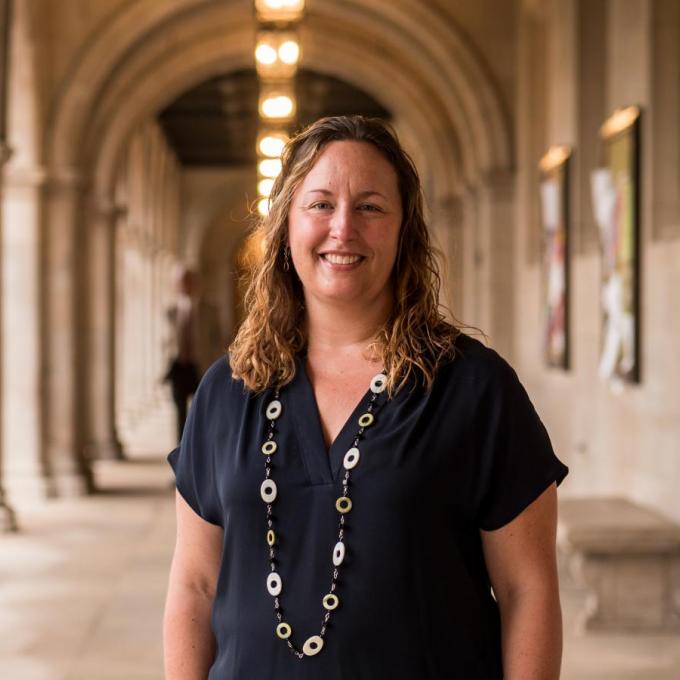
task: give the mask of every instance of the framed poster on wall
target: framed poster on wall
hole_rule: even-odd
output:
[[[626,382],[638,383],[640,379],[640,334],[639,330],[640,308],[640,187],[639,166],[640,148],[639,129],[640,111],[638,107],[630,107],[618,111],[605,121],[600,131],[603,144],[603,166],[593,172],[591,180],[593,204],[600,237],[601,261],[600,305],[601,309],[601,339],[599,376],[617,385]]]
[[[569,205],[569,159],[572,152],[567,146],[552,146],[539,163],[542,236],[542,294],[543,316],[543,352],[546,364],[550,367],[569,369],[569,252],[570,242]]]

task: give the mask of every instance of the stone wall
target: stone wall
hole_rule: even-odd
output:
[[[526,32],[539,21],[547,39],[518,66],[521,73],[535,60],[545,60],[547,71],[543,89],[529,106],[520,103],[537,95],[523,79],[517,123],[520,163],[517,181],[527,183],[537,172],[538,152],[532,141],[534,104],[547,110],[543,153],[550,144],[567,144],[573,147],[571,208],[573,219],[571,326],[573,368],[567,372],[544,369],[541,351],[542,322],[540,264],[535,256],[539,234],[529,218],[539,201],[535,192],[524,191],[519,197],[517,230],[522,248],[516,259],[516,341],[518,369],[550,432],[557,453],[572,469],[560,491],[570,495],[598,494],[627,496],[680,520],[680,497],[676,491],[680,472],[680,417],[680,361],[676,347],[680,332],[680,308],[672,297],[680,281],[680,211],[668,178],[678,178],[680,150],[677,128],[678,98],[677,49],[680,28],[675,3],[640,0],[593,1],[549,0],[523,3],[522,23]],[[601,334],[599,301],[600,259],[592,221],[588,176],[599,160],[598,126],[616,109],[636,104],[642,108],[641,209],[641,384],[627,384],[619,394],[597,378]]]

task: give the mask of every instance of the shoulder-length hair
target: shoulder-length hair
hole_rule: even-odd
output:
[[[458,327],[446,321],[440,309],[439,295],[441,282],[438,260],[442,253],[432,244],[423,213],[423,200],[420,180],[413,161],[401,146],[393,129],[381,119],[352,115],[321,118],[298,133],[286,145],[282,154],[282,169],[275,181],[270,196],[269,213],[258,221],[249,238],[247,251],[253,254],[247,269],[247,287],[244,301],[245,317],[229,350],[232,375],[252,390],[259,392],[275,385],[284,386],[295,376],[295,355],[306,347],[304,297],[301,283],[291,262],[288,271],[284,266],[288,229],[288,215],[294,193],[326,145],[333,141],[348,140],[368,143],[377,148],[395,169],[402,203],[402,222],[392,278],[394,297],[392,312],[367,348],[373,357],[381,361],[387,375],[387,390],[390,397],[404,386],[411,376],[419,376],[428,389],[440,364],[453,357],[455,339],[460,332]]]

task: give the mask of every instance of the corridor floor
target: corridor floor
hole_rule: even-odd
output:
[[[174,540],[173,479],[169,468],[161,456],[138,456],[126,463],[99,462],[96,472],[102,492],[92,497],[45,502],[20,508],[21,533],[0,536],[0,676],[4,680],[162,680],[161,620],[168,572]],[[573,633],[574,616],[582,601],[582,594],[564,590],[562,597],[565,627],[563,680],[678,680],[680,676],[680,636],[591,635],[584,638]]]

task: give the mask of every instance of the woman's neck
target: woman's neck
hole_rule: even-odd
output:
[[[339,359],[365,355],[365,351],[387,319],[391,310],[391,299],[385,299],[359,309],[325,305],[314,301],[306,301],[307,355],[313,357],[325,358],[330,356]]]

